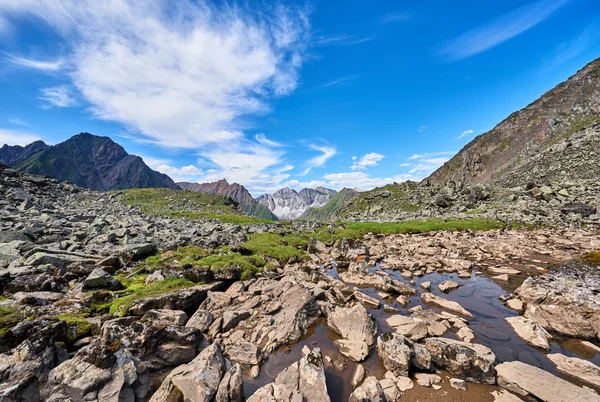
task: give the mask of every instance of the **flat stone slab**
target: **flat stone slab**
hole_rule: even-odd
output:
[[[568,357],[561,354],[549,354],[547,357],[554,363],[557,365],[557,369],[559,372],[575,378],[581,381],[596,387],[600,387],[600,367],[589,361],[578,358]]]
[[[519,337],[529,344],[536,347],[546,350],[550,350],[549,339],[550,335],[534,321],[522,316],[518,316],[516,317],[508,317],[504,319],[515,331]]]
[[[546,402],[596,402],[600,401],[600,395],[590,389],[575,385],[554,375],[536,367],[517,361],[501,363],[500,365],[496,366],[498,384],[509,391],[522,396],[532,396]]]

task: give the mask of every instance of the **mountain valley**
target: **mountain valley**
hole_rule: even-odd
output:
[[[242,185],[224,179],[209,183],[175,182],[108,138],[83,133],[53,147],[39,141],[26,146],[2,146],[0,159],[0,401],[106,402],[256,402],[535,401],[600,401],[600,63],[598,59],[530,105],[472,141],[429,177],[366,190],[286,187],[256,198]]]

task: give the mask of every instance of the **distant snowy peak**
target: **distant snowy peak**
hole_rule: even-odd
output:
[[[334,190],[328,189],[321,187],[314,189],[310,189],[306,188],[298,192],[290,188],[284,188],[279,190],[273,194],[266,194],[257,198],[258,202],[266,206],[280,219],[290,220],[299,218],[307,209],[312,207],[316,208],[325,205],[334,194],[338,193]]]

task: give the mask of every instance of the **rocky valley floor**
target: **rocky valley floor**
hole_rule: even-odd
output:
[[[513,229],[486,224],[483,231],[437,231],[415,234],[375,234],[347,237],[339,228],[308,223],[243,225],[207,220],[191,220],[148,215],[124,202],[121,193],[95,193],[67,184],[2,168],[0,181],[0,401],[342,401],[600,401],[600,254],[600,239],[598,230],[571,225],[561,228]]]

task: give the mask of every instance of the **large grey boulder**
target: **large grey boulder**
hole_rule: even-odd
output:
[[[447,338],[429,338],[425,340],[425,348],[429,351],[433,364],[438,368],[447,370],[456,377],[472,382],[479,383],[494,384],[496,372],[494,368],[495,362],[495,355],[490,349],[482,345],[463,342]]]
[[[129,309],[129,313],[133,315],[143,315],[148,311],[154,309],[161,309],[184,310],[198,308],[206,298],[209,291],[214,291],[221,290],[224,286],[224,282],[214,282],[214,283],[203,285],[199,285],[156,296],[150,296],[135,301]]]
[[[218,344],[211,344],[198,355],[192,362],[175,368],[167,377],[151,398],[149,402],[172,402],[176,401],[197,402],[210,402],[217,391],[225,372],[225,360]]]
[[[361,304],[355,304],[351,307],[339,307],[335,306],[329,311],[327,321],[329,328],[342,336],[342,340],[336,340],[335,342],[341,353],[353,360],[358,362],[362,361],[368,356],[370,347],[374,344],[377,331],[377,326],[375,321],[372,317]]]
[[[42,391],[42,400],[68,402],[89,401],[116,402],[142,400],[151,388],[151,380],[148,370],[125,348],[119,343],[118,339],[105,342],[100,340],[83,348],[71,359],[66,361],[51,371],[47,382]]]
[[[83,284],[83,290],[102,289],[106,289],[110,290],[115,291],[123,289],[123,286],[120,281],[112,276],[101,268],[98,267],[94,269],[84,281]]]
[[[224,376],[218,388],[215,398],[215,402],[242,402],[244,399],[244,394],[242,370],[240,364],[235,364]]]
[[[411,365],[411,361],[414,355],[414,345],[409,339],[402,335],[395,333],[388,332],[381,335],[377,341],[377,352],[386,369],[397,376],[408,376]]]
[[[292,401],[315,402],[331,402],[327,391],[326,382],[322,356],[319,348],[315,348],[307,355],[299,361],[293,364],[278,374],[274,382],[266,385],[256,391],[251,397],[247,399],[247,402],[288,402]]]
[[[376,378],[371,376],[367,378],[363,381],[362,385],[355,389],[353,393],[350,395],[349,402],[387,402],[387,399],[383,389],[380,383]]]

